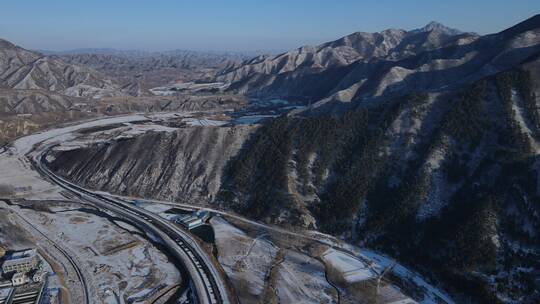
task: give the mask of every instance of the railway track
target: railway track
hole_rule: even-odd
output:
[[[75,271],[78,278],[82,285],[83,298],[84,298],[86,304],[90,304],[90,299],[88,291],[88,286],[85,278],[81,270],[78,266],[76,262],[69,254],[69,253],[57,244],[45,234],[32,224],[23,217],[17,213],[14,213],[22,220],[36,231],[42,236],[56,249],[65,257],[72,266]]]

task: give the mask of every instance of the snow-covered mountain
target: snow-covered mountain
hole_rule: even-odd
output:
[[[423,28],[411,31],[397,30],[388,30],[378,33],[355,33],[334,41],[317,46],[306,46],[274,57],[262,56],[251,59],[238,66],[227,67],[218,74],[218,80],[230,83],[229,90],[260,97],[276,97],[305,100],[316,102],[315,107],[326,106],[343,106],[343,102],[356,102],[402,95],[414,91],[442,91],[459,88],[481,78],[506,70],[526,61],[540,50],[539,37],[540,14],[503,32],[484,36],[454,30],[437,23],[431,23]]]
[[[0,40],[0,87],[12,89],[38,89],[56,92],[70,96],[83,97],[93,97],[116,96],[125,95],[120,92],[120,87],[111,79],[95,71],[85,67],[69,64],[57,58],[42,55],[42,54],[24,49],[4,40]]]

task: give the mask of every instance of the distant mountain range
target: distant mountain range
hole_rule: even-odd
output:
[[[177,80],[187,81],[196,80],[200,81],[211,78],[216,71],[232,64],[246,59],[248,57],[241,54],[225,53],[218,53],[187,51],[172,51],[155,53],[132,51],[116,51],[109,53],[80,53],[57,55],[51,55],[55,58],[58,58],[68,63],[72,64],[85,66],[101,72],[109,76],[123,79],[124,82],[134,82],[133,77],[142,78],[145,82],[147,87],[153,87],[162,86]]]
[[[441,91],[461,87],[473,81],[499,72],[523,63],[539,51],[537,31],[540,17],[536,16],[501,33],[483,36],[472,33],[465,33],[433,22],[420,29],[410,31],[398,30],[386,30],[379,33],[368,33],[358,32],[318,46],[307,46],[276,56],[260,56],[222,70],[217,76],[217,80],[231,83],[229,90],[259,97],[277,97],[302,100],[319,101],[315,106],[363,101],[402,95],[414,91]]]
[[[124,95],[119,91],[120,87],[113,80],[100,73],[86,67],[69,64],[62,60],[24,49],[4,40],[0,40],[0,88],[13,89],[39,89],[61,93],[69,96],[84,97],[92,97],[113,96]]]
[[[157,51],[127,50],[122,50],[111,48],[77,48],[79,49],[61,50],[34,50],[40,53],[47,55],[55,55],[59,56],[68,55],[117,55],[135,57],[152,57],[158,55],[168,55],[172,56],[182,54],[198,54],[202,56],[226,56],[231,58],[238,58],[247,59],[262,54],[266,54],[269,52],[263,50],[257,51],[201,51],[177,49],[171,50]]]
[[[210,81],[217,71],[231,65],[236,64],[250,57],[251,53],[219,52],[207,52],[180,50],[176,50],[160,52],[130,51],[123,51],[111,49],[81,49],[70,51],[52,53],[50,56],[71,64],[84,66],[100,72],[119,81],[133,95],[151,94],[146,90],[154,87],[163,86],[172,82],[182,81],[186,82],[193,81]]]
[[[82,49],[60,52],[44,51],[40,52],[27,50],[17,46],[5,40],[0,40],[0,88],[19,89],[38,89],[52,91],[70,96],[96,98],[147,94],[145,90],[154,86],[160,86],[176,80],[186,81],[207,79],[211,77],[214,71],[246,59],[249,55],[241,53],[225,52],[202,52],[177,50],[162,52],[126,51],[111,49]]]

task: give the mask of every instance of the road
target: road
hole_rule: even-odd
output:
[[[85,201],[94,205],[99,208],[105,209],[122,218],[127,220],[151,235],[157,237],[177,260],[183,265],[192,281],[198,301],[203,304],[230,303],[228,288],[222,275],[218,270],[212,260],[191,235],[179,227],[153,213],[121,200],[104,196],[78,186],[52,173],[45,164],[45,157],[51,146],[46,146],[32,159],[35,169],[42,175],[47,177],[54,183]]]
[[[172,202],[153,199],[133,198],[120,196],[102,192],[99,193],[106,197],[118,199],[125,202],[134,200],[145,201],[175,207],[185,208],[189,210],[195,210],[206,211],[234,219],[245,223],[255,227],[259,227],[265,230],[271,231],[282,234],[320,243],[332,247],[336,247],[336,249],[344,249],[338,246],[338,241],[332,237],[316,231],[309,231],[297,232],[275,226],[270,225],[246,218],[242,216],[229,212],[217,209],[207,207],[203,207],[176,202]]]

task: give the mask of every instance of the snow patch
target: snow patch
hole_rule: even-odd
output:
[[[331,267],[339,272],[348,283],[353,283],[367,280],[372,279],[376,277],[376,273],[366,264],[362,261],[355,257],[347,253],[330,248],[321,255],[321,257],[325,263]]]
[[[184,122],[191,126],[222,126],[228,123],[227,121],[223,121],[207,119],[201,118],[203,119],[193,118],[186,118],[181,121]]]

